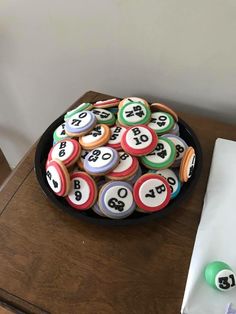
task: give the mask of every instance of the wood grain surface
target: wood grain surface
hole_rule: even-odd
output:
[[[0,314],[13,314],[14,312],[2,306],[0,306]]]
[[[1,149],[0,150],[0,188],[1,190],[1,186],[4,181],[10,173],[11,171],[11,169]]]
[[[182,301],[188,269],[197,228],[200,218],[215,138],[220,137],[236,140],[236,126],[224,124],[204,117],[181,113],[180,116],[191,126],[198,136],[203,150],[203,168],[201,176],[189,199],[182,202],[180,207],[163,219],[140,225],[121,227],[112,227],[92,225],[73,218],[51,205],[41,190],[34,174],[33,165],[35,146],[30,151],[11,177],[0,194],[0,287],[9,294],[5,301],[13,296],[17,297],[13,303],[19,306],[24,301],[24,312],[33,313],[32,305],[37,313],[84,314],[130,314],[135,313],[146,314],[174,314],[179,313]],[[79,103],[105,99],[112,97],[94,92],[87,92],[74,106]],[[3,295],[0,289],[0,300]],[[29,307],[27,311],[27,302]]]

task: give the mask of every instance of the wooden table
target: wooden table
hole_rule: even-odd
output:
[[[7,161],[1,149],[0,147],[0,188],[1,186],[4,181],[8,176],[10,174],[11,170]]]
[[[41,190],[35,176],[33,163],[35,150],[35,144],[13,173],[0,194],[0,300],[23,312],[29,313],[92,314],[130,314],[134,313],[147,314],[179,313],[182,301],[193,245],[201,213],[215,138],[220,137],[236,140],[236,126],[229,125],[199,116],[181,113],[181,117],[192,127],[198,136],[203,150],[203,171],[191,197],[172,213],[163,219],[140,225],[121,227],[97,226],[74,219],[51,205]],[[90,102],[112,97],[94,92],[88,92],[78,102]]]

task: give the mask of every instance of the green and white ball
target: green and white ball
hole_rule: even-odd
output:
[[[235,286],[236,278],[235,274],[231,268],[230,266],[223,262],[219,261],[215,261],[208,264],[205,269],[205,278],[207,283],[212,287],[217,289],[221,291],[228,291],[234,288]]]

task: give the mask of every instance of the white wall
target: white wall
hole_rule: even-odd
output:
[[[68,1],[62,0],[0,0],[0,80],[1,103],[0,122],[0,145],[13,168],[27,149],[38,137],[47,126],[52,121],[70,104],[84,92],[91,89],[119,96],[138,95],[152,99],[166,100],[171,104],[177,105],[179,109],[199,111],[236,123],[236,35],[236,0],[230,0],[179,0],[72,0]]]

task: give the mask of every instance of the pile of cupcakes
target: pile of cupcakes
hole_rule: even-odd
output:
[[[188,146],[186,142],[180,137],[178,121],[178,115],[169,106],[158,103],[149,104],[146,100],[136,97],[120,99],[116,98],[92,103],[82,103],[76,108],[66,113],[64,117],[65,122],[58,126],[53,135],[52,147],[48,155],[45,175],[49,186],[56,195],[65,198],[68,203],[74,210],[81,211],[91,210],[100,216],[115,219],[122,219],[127,217],[135,211],[146,213],[151,213],[163,210],[168,204],[173,199],[179,194],[182,185],[191,178],[196,160],[196,155],[193,147]]]

